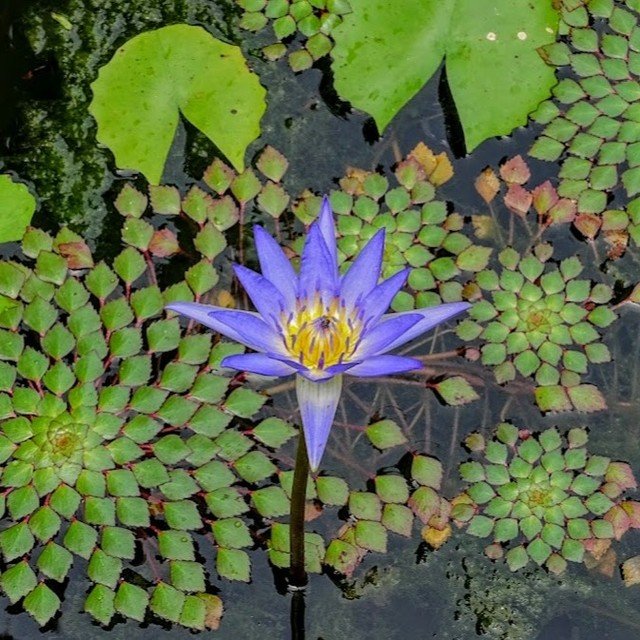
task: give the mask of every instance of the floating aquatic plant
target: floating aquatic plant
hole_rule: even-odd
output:
[[[623,492],[636,487],[636,481],[629,465],[587,452],[588,433],[584,428],[573,428],[564,437],[554,428],[535,434],[504,422],[497,427],[495,438],[487,441],[478,433],[469,436],[465,443],[475,458],[460,465],[460,475],[469,485],[465,492],[453,501],[451,516],[456,522],[467,526],[467,533],[482,538],[493,539],[484,551],[492,560],[504,557],[511,570],[515,571],[527,565],[531,560],[555,573],[562,573],[570,562],[582,562],[587,553],[599,553],[628,529],[639,525],[640,503],[622,499]]]
[[[539,238],[549,227],[574,221],[576,216],[577,204],[573,199],[560,197],[557,190],[549,180],[535,186],[531,185],[531,169],[521,156],[515,156],[501,164],[498,175],[491,167],[485,168],[475,181],[475,188],[487,204],[491,205],[500,194],[503,205],[513,214],[525,221],[524,230]],[[477,235],[488,236],[503,232],[495,229],[495,222],[486,216],[473,216]],[[527,224],[534,216],[539,228],[533,229]]]
[[[256,75],[250,71],[240,49],[214,38],[202,27],[183,24],[175,24],[137,35],[116,51],[111,61],[105,65],[92,85],[93,97],[90,110],[98,125],[97,139],[112,150],[119,168],[142,172],[151,184],[160,183],[166,161],[181,115],[208,137],[239,171],[244,169],[244,157],[247,146],[259,136],[261,118],[266,108],[265,91]],[[139,74],[140,65],[145,65],[145,74]]]
[[[343,526],[327,548],[325,563],[339,573],[349,577],[368,552],[386,552],[388,532],[407,537],[412,535],[415,519],[422,524],[421,534],[424,541],[434,548],[438,548],[444,544],[451,534],[449,515],[450,503],[440,495],[443,472],[441,463],[433,457],[415,454],[412,459],[409,479],[398,473],[379,474],[373,479],[374,491],[352,491],[348,497],[348,522]]]
[[[421,143],[396,165],[392,181],[381,173],[351,168],[340,181],[341,190],[331,193],[331,203],[337,215],[338,255],[340,260],[350,264],[358,252],[381,227],[389,234],[383,258],[383,276],[388,277],[409,266],[411,270],[405,288],[394,297],[392,309],[399,311],[463,300],[463,274],[480,271],[486,267],[493,248],[473,243],[465,232],[465,219],[460,213],[450,211],[448,204],[436,198],[436,189],[451,179],[453,172],[451,162],[445,153],[436,154]],[[302,221],[307,221],[319,207],[320,199],[307,193],[293,208]]]
[[[559,17],[554,3],[546,0],[534,3],[523,0],[514,0],[507,5],[489,0],[480,6],[470,0],[408,0],[399,4],[382,0],[351,0],[352,11],[332,33],[336,43],[331,53],[336,90],[341,97],[373,117],[381,133],[398,112],[445,63],[446,76],[464,132],[467,147],[470,152],[487,138],[510,133],[515,127],[525,123],[528,114],[547,96],[555,81],[552,70],[547,68],[536,49],[555,40]]]
[[[327,55],[333,47],[332,30],[343,20],[342,16],[351,11],[349,0],[234,0],[243,11],[239,24],[243,29],[254,32],[263,32],[270,28],[277,41],[264,46],[262,50],[264,57],[270,60],[278,60],[288,53],[288,62],[293,71],[298,72],[310,68],[315,61]],[[292,41],[297,44],[301,41],[302,46],[293,48]]]
[[[214,344],[211,335],[181,330],[177,318],[164,318],[164,305],[177,296],[197,298],[210,293],[218,278],[203,240],[202,259],[186,271],[185,280],[161,290],[150,257],[171,255],[179,249],[167,226],[152,227],[142,219],[141,193],[126,187],[117,202],[125,218],[123,237],[128,246],[114,259],[112,268],[102,261],[95,265],[89,248],[80,237],[65,228],[55,236],[30,228],[22,240],[23,261],[0,261],[0,405],[1,507],[7,521],[0,534],[0,549],[5,563],[0,583],[11,602],[19,602],[43,626],[60,608],[59,588],[77,557],[85,559],[91,583],[84,609],[105,625],[117,614],[142,621],[149,611],[162,618],[196,629],[216,628],[222,612],[221,600],[210,592],[210,578],[195,557],[199,544],[217,544],[216,568],[220,577],[248,581],[251,561],[243,549],[254,544],[242,515],[252,507],[266,517],[275,515],[284,494],[260,489],[259,483],[277,470],[262,448],[279,446],[296,432],[289,425],[272,417],[244,433],[237,422],[253,417],[267,399],[220,369],[221,358],[242,350],[225,342]],[[255,488],[249,495],[241,483]]]
[[[538,244],[531,253],[520,255],[512,248],[504,249],[498,256],[501,268],[485,270],[477,274],[476,282],[482,293],[482,299],[474,303],[469,315],[457,328],[458,335],[465,340],[481,340],[480,355],[483,364],[494,367],[496,379],[501,384],[514,380],[517,374],[536,379],[536,402],[543,411],[566,411],[572,408],[582,411],[592,411],[604,408],[606,402],[595,386],[581,383],[590,363],[607,363],[611,358],[608,347],[600,341],[600,331],[616,320],[616,313],[609,304],[613,294],[609,286],[579,278],[584,266],[575,255],[556,263],[552,261],[551,245]]]
[[[387,353],[466,310],[470,304],[458,302],[398,314],[384,315],[391,301],[407,279],[408,269],[403,270],[379,284],[385,235],[383,229],[375,234],[343,276],[339,276],[334,219],[329,200],[325,198],[318,220],[312,224],[306,237],[297,274],[281,249],[262,227],[256,226],[254,234],[262,275],[240,265],[235,265],[235,272],[258,312],[236,311],[191,302],[173,302],[168,307],[258,352],[226,356],[221,364],[239,370],[270,376],[296,376],[296,393],[301,415],[304,439],[299,442],[292,488],[290,547],[291,582],[298,587],[306,581],[304,520],[308,473],[318,469],[328,440],[341,393],[343,375],[365,378],[406,372],[422,368],[421,361]],[[386,532],[379,522],[368,520],[356,526],[353,541],[350,536],[345,544],[368,541],[372,549],[385,550]]]
[[[177,187],[169,185],[150,185],[146,194],[139,191],[130,185],[125,186],[115,203],[120,214],[140,218],[147,210],[168,218],[181,216],[197,224],[193,239],[196,248],[210,259],[215,258],[226,246],[226,240],[222,233],[237,223],[245,224],[245,213],[256,209],[277,221],[289,205],[290,197],[281,184],[288,167],[288,161],[279,151],[267,145],[258,155],[255,162],[255,169],[250,167],[239,173],[217,158],[208,165],[197,184],[193,184],[182,194]],[[159,258],[174,254],[179,248],[173,231],[167,228],[162,232],[173,249],[169,254],[157,254]],[[157,238],[153,246],[164,247],[161,238]],[[239,255],[243,254],[244,248],[242,244],[237,248]],[[150,226],[145,222],[145,229]]]
[[[533,157],[550,161],[561,160],[559,196],[576,200],[578,213],[574,221],[575,228],[586,238],[592,239],[601,233],[611,246],[611,257],[619,257],[624,251],[630,237],[637,246],[640,239],[640,203],[636,198],[624,206],[610,207],[611,194],[621,182],[629,198],[634,198],[640,191],[640,127],[638,115],[640,104],[640,86],[638,82],[640,47],[638,43],[638,5],[634,2],[564,0],[562,4],[561,33],[566,38],[545,48],[545,57],[549,63],[562,69],[563,76],[553,90],[554,99],[541,104],[534,114],[534,120],[546,126],[529,152]]]
[[[36,208],[36,202],[26,185],[14,181],[10,175],[4,174],[0,176],[0,244],[7,242],[19,240],[23,235],[31,221]]]

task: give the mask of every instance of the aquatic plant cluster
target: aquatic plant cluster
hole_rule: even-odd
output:
[[[395,166],[393,176],[351,168],[340,182],[341,189],[331,192],[330,200],[337,215],[338,247],[339,259],[348,264],[378,229],[385,228],[388,238],[383,259],[383,276],[388,277],[407,267],[411,267],[405,288],[395,296],[391,306],[397,311],[407,311],[416,308],[463,300],[463,274],[477,272],[485,268],[493,251],[491,247],[474,243],[464,231],[465,221],[462,215],[450,211],[446,202],[437,198],[437,189],[451,179],[453,172],[450,160],[445,153],[435,154],[422,142]],[[306,221],[317,208],[317,199],[312,194],[305,194],[294,206],[295,215]]]
[[[623,500],[624,491],[636,488],[637,484],[629,465],[602,456],[589,454],[586,448],[588,433],[584,428],[572,428],[564,437],[555,429],[549,429],[537,434],[504,422],[497,427],[495,437],[488,440],[478,433],[467,436],[466,445],[476,459],[460,464],[460,475],[470,486],[452,502],[451,517],[456,523],[467,525],[467,532],[472,535],[493,540],[485,549],[486,555],[493,559],[504,557],[512,572],[522,568],[531,561],[539,565],[544,565],[553,573],[564,573],[568,562],[582,562],[586,554],[621,537],[629,527],[639,525],[640,503]]]
[[[223,356],[240,351],[235,344],[212,344],[212,336],[181,330],[177,319],[164,317],[163,307],[169,299],[203,296],[218,279],[204,248],[202,259],[186,272],[184,281],[159,289],[150,254],[167,255],[172,235],[167,228],[155,229],[141,220],[141,202],[132,188],[126,188],[117,201],[120,208],[127,211],[122,234],[128,247],[113,260],[113,269],[103,262],[96,264],[82,238],[65,229],[53,237],[37,229],[29,229],[22,242],[23,261],[5,260],[0,263],[1,322],[0,363],[2,434],[2,509],[13,523],[0,532],[0,549],[6,564],[0,583],[12,602],[24,598],[23,605],[43,626],[60,607],[58,583],[63,583],[77,556],[87,560],[88,577],[94,584],[84,608],[105,625],[116,613],[142,621],[148,608],[159,616],[194,628],[215,627],[223,610],[219,597],[208,593],[205,569],[196,559],[195,531],[209,530],[207,545],[217,544],[217,572],[232,579],[249,579],[249,558],[242,548],[252,544],[247,526],[237,517],[250,508],[238,482],[258,482],[276,469],[259,446],[278,446],[295,432],[276,418],[261,422],[248,435],[226,429],[234,421],[253,417],[267,398],[237,383],[218,366]],[[262,511],[271,513],[273,496],[264,495]],[[142,569],[132,564],[141,554],[147,559]],[[261,503],[260,491],[253,495],[254,504]]]
[[[602,408],[606,403],[595,386],[581,383],[581,376],[586,373],[590,363],[604,363],[612,360],[608,347],[600,341],[599,331],[609,326],[617,317],[609,304],[613,296],[611,288],[603,284],[594,284],[588,279],[578,278],[583,269],[580,259],[572,255],[556,264],[551,260],[553,252],[551,245],[539,243],[531,253],[521,257],[514,249],[506,248],[498,254],[501,270],[485,270],[477,274],[476,281],[483,293],[483,299],[475,304],[470,314],[471,318],[463,321],[457,328],[457,335],[466,340],[480,339],[483,343],[480,350],[482,364],[494,367],[496,380],[502,384],[515,379],[517,373],[525,377],[534,377],[537,387],[535,392],[538,405],[544,411],[561,411],[573,408],[587,412]]]
[[[562,197],[577,200],[577,214],[573,224],[584,237],[592,239],[600,233],[611,246],[614,257],[623,254],[630,239],[637,247],[640,239],[640,203],[636,197],[640,191],[640,161],[638,154],[640,139],[640,83],[640,28],[638,24],[638,4],[633,1],[596,0],[586,3],[579,0],[564,0],[561,16],[561,40],[545,48],[544,55],[550,64],[568,72],[553,89],[553,99],[542,103],[532,117],[545,127],[529,152],[533,157],[549,161],[560,160],[558,192]],[[610,206],[610,195],[621,182],[629,199],[625,206]]]
[[[234,0],[243,11],[239,23],[240,28],[253,32],[263,32],[270,31],[277,41],[262,47],[262,53],[267,60],[274,61],[286,55],[289,65],[294,72],[299,72],[310,68],[315,62],[329,53],[334,45],[331,36],[332,29],[342,22],[342,16],[350,12],[351,8],[348,0]],[[295,39],[302,41],[302,47],[292,47],[288,42]]]
[[[116,614],[141,620],[147,613],[194,628],[215,627],[223,610],[220,599],[210,594],[211,576],[196,559],[215,544],[215,570],[221,578],[249,581],[251,564],[246,551],[259,543],[247,518],[259,518],[273,566],[289,567],[289,529],[286,523],[294,471],[283,470],[279,450],[297,431],[275,416],[255,423],[267,397],[246,387],[246,378],[221,367],[221,359],[244,350],[163,315],[163,306],[179,300],[228,305],[233,299],[221,285],[215,264],[224,264],[228,250],[225,232],[245,222],[251,210],[278,221],[291,198],[282,185],[288,162],[271,146],[258,155],[254,167],[238,173],[216,159],[184,194],[171,185],[150,186],[147,195],[126,182],[114,203],[123,220],[122,235],[126,248],[111,265],[96,264],[82,239],[65,228],[55,238],[31,228],[23,240],[23,260],[3,261],[2,320],[9,347],[4,351],[6,462],[1,480],[12,525],[0,534],[0,548],[9,566],[0,581],[7,594],[43,624],[60,608],[59,587],[76,555],[88,559],[88,576],[94,584],[84,608],[105,625]],[[545,287],[560,288],[558,317],[577,312],[581,302],[610,320],[603,291],[578,278],[580,264],[571,257],[541,276],[551,255],[548,245],[539,244],[523,265],[509,251],[498,254],[502,277],[489,269],[493,248],[475,243],[461,231],[468,222],[437,199],[437,188],[452,176],[449,161],[421,145],[396,167],[393,187],[381,173],[350,170],[330,199],[337,205],[338,257],[348,263],[381,226],[390,231],[390,241],[382,260],[386,277],[421,261],[435,283],[422,290],[413,276],[392,304],[398,310],[463,298],[467,291],[482,290],[500,300],[500,292],[514,300],[518,313],[531,314]],[[329,536],[310,530],[305,537],[307,571],[318,572],[325,566],[349,577],[368,553],[386,551],[389,533],[410,537],[418,521],[424,542],[436,550],[452,535],[452,518],[462,508],[442,497],[442,463],[415,450],[410,468],[400,467],[377,474],[369,490],[351,486],[341,478],[324,475],[308,480],[307,501],[330,528],[335,509],[342,509],[349,520]],[[391,419],[368,425],[365,436],[380,451],[406,445],[408,439]],[[443,401],[462,405],[479,397],[463,376],[428,383]],[[490,344],[491,323],[480,312],[489,304],[481,299],[458,330],[463,336],[472,324]],[[185,279],[163,288],[167,259],[190,254]],[[302,220],[310,220],[320,201],[309,193],[295,203],[292,211]],[[571,398],[580,396],[572,387],[570,357],[554,362]],[[510,331],[537,339],[540,329],[515,325]],[[523,376],[521,361],[511,354],[508,361]],[[131,566],[142,553],[147,567]],[[587,354],[589,341],[576,345]],[[250,248],[237,246],[236,257]]]

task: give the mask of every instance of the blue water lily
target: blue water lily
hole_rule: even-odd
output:
[[[241,265],[234,265],[235,272],[258,312],[235,310],[196,303],[180,302],[169,304],[168,308],[195,320],[251,349],[256,353],[227,356],[222,362],[223,366],[267,376],[296,375],[296,388],[311,470],[317,470],[327,442],[341,392],[343,374],[359,377],[370,377],[407,372],[421,368],[421,362],[414,358],[389,354],[394,349],[467,309],[470,305],[464,301],[399,313],[385,314],[393,298],[403,286],[410,270],[405,268],[379,284],[385,239],[384,228],[377,232],[359,254],[344,275],[339,275],[334,218],[329,201],[325,198],[319,217],[310,227],[304,245],[298,274],[276,241],[260,226],[254,227],[255,242],[262,274]]]

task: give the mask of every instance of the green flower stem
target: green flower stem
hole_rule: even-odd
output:
[[[304,436],[301,431],[298,441],[291,499],[290,526],[290,584],[294,587],[304,587],[307,582],[307,575],[305,569],[304,544],[304,524],[307,482],[309,473],[309,465]]]

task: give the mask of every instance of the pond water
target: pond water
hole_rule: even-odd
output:
[[[456,529],[446,544],[435,551],[422,541],[416,526],[410,539],[390,535],[387,554],[369,553],[350,578],[314,573],[295,613],[282,571],[271,567],[262,541],[251,551],[251,584],[217,579],[207,538],[196,533],[200,560],[225,603],[220,629],[206,634],[225,640],[262,637],[319,640],[467,639],[481,637],[511,640],[632,640],[640,637],[640,588],[624,586],[618,565],[640,552],[640,531],[630,530],[600,565],[573,564],[560,577],[534,565],[513,573],[503,561],[492,562],[482,552],[487,543]],[[88,240],[96,256],[110,259],[119,252],[121,219],[112,202],[129,176],[116,171],[110,151],[97,146],[87,110],[88,83],[116,49],[135,33],[178,21],[200,24],[226,40],[232,2],[107,2],[42,0],[30,3],[12,3],[0,9],[0,145],[4,167],[31,182],[40,200],[36,223],[49,230],[67,222]],[[443,494],[452,497],[463,488],[457,468],[470,455],[460,444],[474,430],[488,435],[504,419],[535,432],[555,425],[561,429],[588,426],[590,451],[640,467],[640,340],[640,313],[627,304],[605,337],[614,361],[591,367],[583,380],[601,389],[609,408],[592,414],[571,413],[543,415],[535,404],[531,379],[506,387],[496,384],[492,370],[471,359],[446,355],[461,345],[449,324],[412,346],[406,353],[428,357],[429,380],[449,375],[466,375],[481,398],[465,406],[445,406],[424,383],[408,378],[348,382],[323,464],[325,473],[345,478],[352,489],[366,489],[381,470],[408,468],[411,450],[437,457],[444,466]],[[438,189],[438,197],[465,217],[488,212],[473,184],[481,171],[519,154],[525,156],[543,128],[533,123],[505,138],[488,140],[470,155],[465,155],[462,133],[445,83],[438,73],[401,111],[380,139],[367,115],[350,112],[334,92],[327,60],[300,74],[293,74],[284,60],[268,64],[254,55],[249,59],[267,90],[268,106],[259,140],[249,150],[248,158],[270,143],[290,160],[284,183],[289,193],[332,191],[349,167],[387,171],[420,142],[451,157],[454,177]],[[116,616],[108,627],[101,626],[81,611],[89,586],[86,560],[79,558],[57,592],[63,600],[62,611],[42,629],[31,617],[4,599],[0,620],[1,638],[189,638],[194,633],[150,615],[142,623]],[[162,182],[186,189],[210,162],[216,150],[202,135],[185,123],[180,124]],[[580,255],[590,278],[599,271],[611,284],[637,282],[637,246],[618,264],[595,258],[590,246],[565,227],[549,234],[556,256]],[[381,454],[364,439],[361,427],[384,417],[398,422],[408,443]],[[255,382],[274,397],[261,413],[297,421],[293,388],[276,383]],[[533,173],[531,185],[557,179],[559,164],[526,158]],[[301,222],[285,216],[279,233],[289,239],[302,230]],[[346,512],[332,506],[317,530],[330,529]],[[230,287],[229,260],[234,251],[229,249],[218,263],[223,285]],[[260,37],[235,30],[249,52],[257,51]],[[65,40],[55,13],[70,19],[72,38]],[[293,441],[280,451],[285,470],[292,466]],[[266,217],[256,208],[247,212],[248,220],[260,222]],[[168,281],[174,279],[169,266],[158,271]],[[132,565],[144,566],[145,557],[138,553]],[[230,230],[228,241],[238,243],[238,231]],[[497,216],[506,234],[509,218]],[[624,205],[624,194],[616,193],[618,206]],[[170,265],[185,268],[179,259]]]

